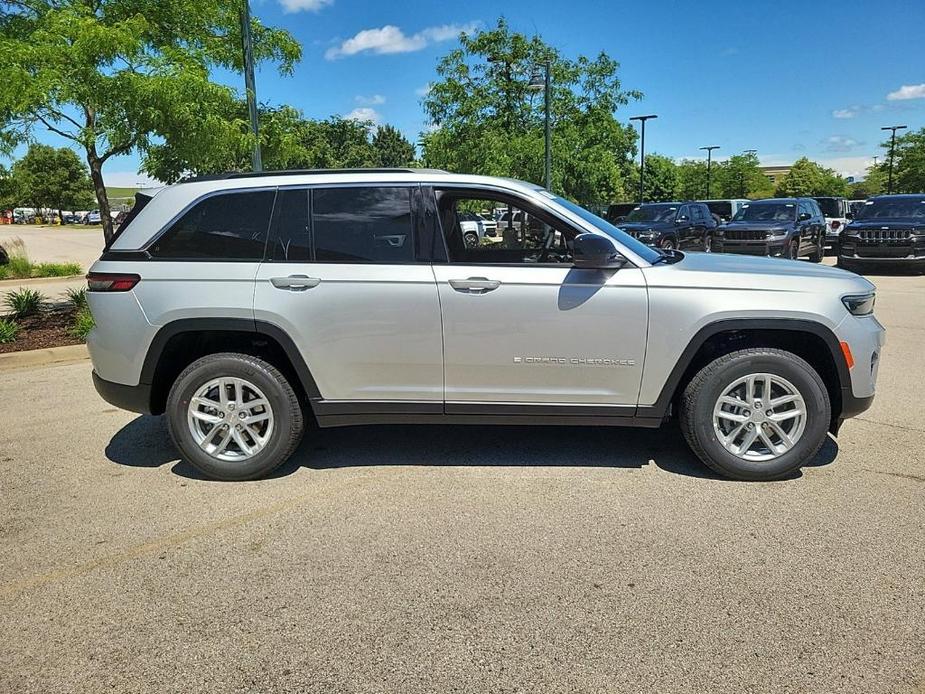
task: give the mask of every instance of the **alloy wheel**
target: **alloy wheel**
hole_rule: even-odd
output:
[[[713,414],[713,428],[718,441],[727,451],[741,459],[758,462],[770,461],[780,457],[792,449],[800,439],[806,427],[807,408],[803,397],[794,385],[780,376],[767,373],[756,373],[738,378],[724,390],[715,403]]]
[[[262,391],[249,381],[236,377],[222,377],[211,380],[196,390],[188,405],[187,419],[190,432],[197,445],[209,455],[223,461],[236,462],[248,460],[261,451],[267,444],[273,432],[275,422],[271,405]]]

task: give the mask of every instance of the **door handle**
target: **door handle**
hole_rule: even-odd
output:
[[[497,280],[492,280],[482,277],[472,277],[465,279],[449,279],[449,284],[454,290],[465,293],[478,294],[482,294],[497,289],[502,283]]]
[[[317,286],[321,283],[321,278],[316,278],[305,275],[290,275],[286,277],[275,277],[270,279],[271,284],[276,288],[283,289],[288,289],[294,291],[299,291],[309,289]]]

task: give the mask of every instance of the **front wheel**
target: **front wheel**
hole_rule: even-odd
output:
[[[686,387],[681,400],[680,413],[681,428],[691,449],[708,467],[725,476],[741,480],[772,480],[784,477],[803,466],[814,457],[825,440],[831,417],[831,406],[827,390],[818,373],[805,360],[790,352],[772,348],[749,348],[722,356],[705,366]]]
[[[661,249],[666,250],[676,250],[678,246],[676,240],[672,238],[666,238],[661,241],[659,245]]]
[[[821,263],[823,259],[825,252],[825,248],[823,240],[819,240],[814,250],[809,257],[809,261],[813,263]]]
[[[703,251],[707,253],[712,253],[712,235],[708,232],[703,239]]]
[[[477,232],[466,232],[463,237],[465,246],[468,248],[474,248],[478,247],[479,243],[479,238]]]
[[[795,237],[788,245],[785,252],[787,258],[793,260],[798,260],[799,256],[800,248],[800,239]]]
[[[170,435],[184,459],[210,478],[222,480],[247,480],[265,476],[288,459],[301,439],[304,423],[299,400],[289,382],[274,366],[254,356],[235,353],[220,353],[206,356],[190,364],[175,381],[168,396],[166,411]]]

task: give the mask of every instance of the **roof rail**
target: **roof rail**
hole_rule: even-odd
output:
[[[301,169],[254,172],[229,172],[218,174],[204,175],[181,179],[181,183],[234,179],[279,176],[345,174],[368,173],[372,174],[387,173],[437,173],[444,174],[449,173],[441,169],[416,168],[341,168],[339,169]]]

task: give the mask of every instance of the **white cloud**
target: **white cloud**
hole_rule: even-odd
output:
[[[825,167],[833,169],[838,173],[845,177],[864,178],[867,174],[867,168],[873,163],[871,158],[866,156],[859,156],[855,157],[845,157],[823,158],[814,160]]]
[[[359,95],[355,97],[355,101],[359,104],[366,105],[381,105],[386,102],[386,98],[382,95],[378,94],[373,94],[375,95],[367,96]]]
[[[279,0],[280,5],[282,6],[285,13],[296,13],[301,11],[316,12],[327,6],[332,4],[334,0]]]
[[[837,119],[849,119],[853,118],[861,111],[861,107],[856,105],[843,109],[837,109],[832,112],[832,116]]]
[[[915,85],[903,85],[898,90],[891,92],[887,95],[887,99],[891,101],[900,100],[907,100],[912,99],[925,98],[925,83]]]
[[[366,121],[371,121],[374,125],[380,123],[380,114],[375,109],[368,107],[359,107],[354,109],[343,117],[349,120]]]
[[[324,55],[326,59],[331,60],[366,52],[377,54],[392,54],[412,52],[421,50],[432,43],[441,42],[456,38],[460,33],[471,32],[478,27],[477,21],[464,24],[451,24],[429,27],[411,35],[406,35],[399,26],[387,25],[382,27],[362,30],[352,37],[344,41],[338,46],[329,48]]]
[[[849,152],[863,143],[849,137],[840,135],[833,135],[823,140],[822,144],[825,146],[825,150],[831,152]]]
[[[415,92],[416,95],[421,97],[425,96],[431,92],[432,86],[431,84],[427,84],[416,89]]]

